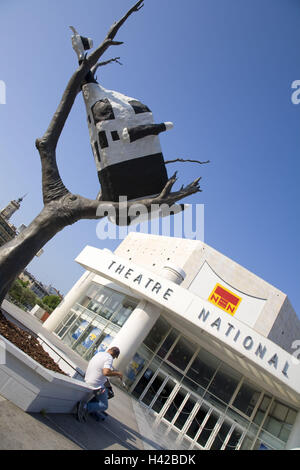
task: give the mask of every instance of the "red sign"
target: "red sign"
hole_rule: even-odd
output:
[[[216,285],[209,297],[208,300],[215,305],[225,311],[231,315],[234,315],[242,299],[232,292],[225,288],[219,284]]]

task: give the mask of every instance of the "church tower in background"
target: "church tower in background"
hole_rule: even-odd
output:
[[[10,203],[4,208],[0,211],[0,215],[7,221],[11,218],[14,213],[20,208],[20,204],[24,198],[26,196],[22,196],[22,197],[16,200],[10,201]]]

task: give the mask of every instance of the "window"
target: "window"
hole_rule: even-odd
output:
[[[190,378],[194,381],[205,388],[208,386],[213,376],[221,361],[203,349],[201,349],[199,353],[193,362],[189,369],[186,376]]]
[[[154,359],[151,363],[143,373],[132,392],[132,395],[138,398],[142,394],[152,378],[158,368],[161,367],[161,362],[154,357]],[[149,363],[150,358],[151,360],[152,355],[146,347],[143,345],[137,350],[138,355],[144,359],[145,363]]]
[[[296,411],[281,403],[275,400],[271,407],[267,417],[263,425],[263,429],[267,431],[282,441],[286,442],[290,433],[293,424],[296,418]]]
[[[83,333],[80,338],[80,340],[77,344],[74,349],[81,355],[83,356],[95,343],[100,337],[100,336],[102,332],[101,326],[96,323],[98,322],[92,322],[84,329]]]
[[[132,312],[135,308],[137,304],[132,302],[125,299],[122,303],[120,308],[114,316],[113,316],[111,321],[116,324],[122,327]]]
[[[110,319],[112,315],[116,312],[125,296],[116,292],[112,291],[109,289],[103,288],[88,305],[88,309],[107,319]]]
[[[191,438],[194,439],[200,427],[204,421],[207,416],[209,409],[207,405],[206,404],[202,404],[200,408],[194,418],[187,431],[187,435]]]
[[[218,414],[213,411],[210,415],[209,418],[205,424],[203,429],[200,434],[197,440],[198,443],[204,448],[206,444],[215,427],[216,423],[218,422],[219,416]]]
[[[225,450],[234,450],[238,444],[240,440],[242,435],[242,431],[237,428],[235,428],[232,432],[229,440],[226,445]]]
[[[99,141],[101,149],[109,147],[108,146],[108,141],[106,136],[106,132],[104,131],[102,131],[98,133]],[[100,161],[100,156],[99,159]]]
[[[168,380],[164,382],[163,387],[158,394],[155,401],[152,405],[151,408],[157,413],[159,413],[167,402],[170,396],[171,395],[175,385],[175,383],[172,379],[168,379]]]
[[[170,328],[170,326],[166,320],[165,321],[163,317],[160,317],[157,321],[144,341],[144,343],[150,350],[155,351],[157,347]]]
[[[216,374],[208,390],[217,397],[224,401],[224,402],[228,404],[242,376],[236,371],[230,367],[222,363],[222,365]]]
[[[56,334],[60,337],[62,337],[67,330],[73,322],[77,317],[71,310],[58,326],[55,331]]]
[[[55,332],[63,341],[74,349],[83,357],[88,360],[92,357],[98,347],[106,349],[109,340],[116,335],[136,306],[138,301],[129,297],[122,293],[115,291],[110,288],[92,282],[86,291],[68,314],[62,321],[56,329]]]
[[[86,316],[81,316],[76,318],[76,319],[72,324],[68,331],[63,340],[65,344],[70,345],[70,346],[77,342],[79,339],[84,333],[88,327],[90,322],[89,320],[94,316],[84,315]]]
[[[265,395],[257,411],[253,420],[253,422],[259,425],[261,424],[264,418],[266,412],[269,406],[271,401],[271,397],[266,395]]]
[[[214,441],[210,447],[210,450],[220,450],[222,447],[224,443],[231,428],[231,423],[224,421],[221,426],[216,436]]]
[[[159,350],[157,354],[161,357],[165,357],[168,352],[175,341],[179,334],[179,333],[177,330],[173,329],[172,330],[167,337]]]
[[[97,284],[92,282],[88,288],[87,293],[86,291],[86,296],[93,298],[97,295],[100,290],[102,290],[102,286],[101,286]],[[80,301],[79,303],[81,303]]]
[[[118,331],[117,327],[108,323],[108,324],[100,320],[96,320],[93,324],[93,328],[90,333],[89,332],[90,337],[86,335],[85,338],[80,339],[80,343],[76,349],[79,354],[87,360],[91,359],[95,353],[107,350],[111,342],[117,333]]]
[[[248,383],[244,382],[241,387],[234,401],[233,406],[238,409],[245,414],[250,417],[256,405],[261,394],[260,392],[250,385]]]
[[[95,301],[99,302],[100,303],[105,303],[105,302],[113,291],[103,286],[98,286],[98,288],[93,297]]]
[[[113,141],[117,141],[121,139],[120,138],[119,135],[117,131],[112,131],[111,133],[112,139]]]
[[[106,98],[96,102],[92,107],[92,112],[94,120],[95,126],[98,122],[102,122],[102,121],[115,119],[113,109],[111,104],[107,98]]]
[[[139,114],[147,112],[151,112],[149,108],[145,105],[137,100],[132,100],[128,103],[133,107],[135,114]]]
[[[183,381],[182,379],[182,384],[186,386],[189,390],[195,392],[200,398],[200,396],[202,397],[205,393],[205,388],[204,388],[197,384],[193,381],[184,376]]]
[[[101,162],[101,159],[99,149],[98,143],[96,140],[94,143],[94,150],[95,148],[94,153],[95,155],[97,160],[100,162]]]
[[[259,435],[259,438],[257,439],[253,448],[253,450],[283,450],[285,444],[270,434],[266,432],[262,431]]]
[[[225,413],[227,406],[227,404],[223,401],[218,398],[214,395],[212,393],[206,392],[204,395],[204,399],[208,402],[209,402],[211,406],[212,406],[216,409],[224,413]]]
[[[187,338],[181,337],[167,358],[167,360],[180,369],[185,370],[193,355],[197,347],[195,344],[191,343]]]
[[[171,422],[174,418],[182,403],[187,393],[183,390],[185,389],[181,389],[175,394],[177,395],[173,398],[171,403],[164,415],[164,417],[167,421]]]
[[[138,352],[136,352],[126,370],[126,375],[125,380],[127,385],[131,385],[134,381],[139,373],[142,369],[144,365],[145,361],[145,359],[140,347]]]
[[[185,403],[178,416],[174,424],[177,428],[181,430],[185,424],[187,420],[191,414],[194,407],[195,407],[196,401],[191,397],[189,397]]]
[[[87,307],[91,300],[92,299],[94,299],[98,294],[98,293],[103,291],[104,287],[101,286],[92,282],[89,286],[85,294],[79,299],[78,304],[76,304],[76,309],[78,305],[79,304],[84,307]]]

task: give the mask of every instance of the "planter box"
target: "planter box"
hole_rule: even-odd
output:
[[[69,359],[65,353],[51,343],[50,343],[48,339],[44,337],[45,336],[38,332],[37,338],[39,342],[43,348],[60,368],[63,372],[67,373],[70,377],[78,379],[83,380],[85,372],[77,366],[74,362]]]
[[[1,395],[25,411],[32,412],[39,412],[43,410],[49,413],[71,413],[75,411],[76,403],[80,400],[88,397],[91,392],[91,388],[87,386],[84,382],[49,370],[45,368],[14,345],[0,335],[0,347],[1,351],[0,358],[0,395]]]

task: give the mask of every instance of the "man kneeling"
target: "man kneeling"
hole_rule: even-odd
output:
[[[119,377],[122,381],[123,375],[120,371],[114,371],[112,366],[113,360],[119,356],[120,352],[119,348],[115,347],[112,347],[105,352],[99,352],[91,359],[88,365],[85,376],[85,382],[95,390],[95,396],[91,401],[87,402],[82,400],[77,403],[77,419],[82,422],[82,421],[86,421],[87,413],[94,417],[99,421],[104,420],[106,415],[105,412],[108,407],[108,393],[105,384],[108,377]]]

